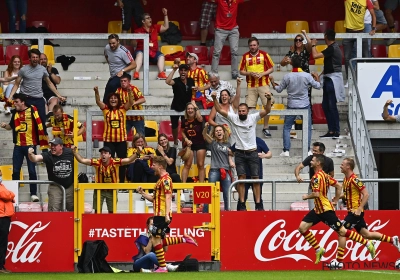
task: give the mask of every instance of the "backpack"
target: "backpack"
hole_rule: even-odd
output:
[[[160,32],[161,41],[164,42],[165,42],[170,45],[176,45],[182,41],[182,36],[180,31],[177,25],[176,26],[173,22],[169,22],[169,27],[165,32],[161,33]]]
[[[191,254],[187,255],[181,263],[180,263],[177,271],[185,272],[192,271],[199,271],[199,263],[197,259],[191,258]]]

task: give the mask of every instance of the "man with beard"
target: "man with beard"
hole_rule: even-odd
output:
[[[63,186],[65,190],[66,204],[66,211],[74,211],[74,190],[73,186],[74,180],[74,158],[71,149],[63,146],[63,142],[62,139],[57,137],[49,142],[51,146],[50,152],[45,152],[40,155],[34,155],[34,148],[29,148],[28,153],[29,158],[33,163],[41,162],[45,162],[48,175],[48,179],[57,183]],[[48,211],[51,212],[61,211],[62,208],[63,191],[57,186],[50,184],[48,188]]]
[[[28,53],[30,63],[21,68],[21,69],[18,73],[18,77],[15,82],[8,99],[9,102],[12,103],[13,97],[20,85],[21,85],[21,91],[26,97],[26,106],[35,106],[39,114],[42,124],[45,124],[46,120],[46,103],[43,97],[42,80],[44,80],[50,89],[62,102],[66,100],[66,98],[61,96],[49,78],[49,75],[45,67],[39,64],[39,58],[41,54],[38,49],[30,49]],[[47,136],[47,133],[45,129],[44,131]]]
[[[260,98],[264,106],[267,104],[266,93],[270,93],[269,84],[269,75],[274,71],[273,68],[274,64],[268,53],[265,52],[259,49],[259,40],[255,37],[251,37],[248,41],[249,51],[243,55],[240,65],[240,74],[246,76],[247,86],[246,103],[250,109],[254,109],[256,107],[258,98]],[[269,117],[267,114],[264,118],[264,127],[262,131],[265,137],[271,137],[268,125],[269,121]]]
[[[262,111],[250,114],[249,113],[249,107],[245,102],[238,105],[238,114],[224,111],[221,107],[216,98],[216,93],[213,91],[212,96],[214,102],[214,106],[217,112],[221,114],[223,117],[228,118],[232,125],[231,126],[232,132],[235,136],[236,141],[235,160],[236,169],[239,180],[242,179],[246,179],[246,164],[251,172],[251,179],[259,179],[259,159],[257,150],[256,135],[256,125],[259,120],[271,112],[271,95],[268,91],[265,95],[267,102]],[[244,183],[240,183],[237,187],[239,196],[238,207],[239,211],[246,211],[245,199],[245,188]],[[256,199],[255,204],[255,210],[264,210],[261,202],[260,183],[253,183],[253,189],[254,195]]]
[[[62,139],[64,146],[70,148],[73,143],[73,132],[74,128],[73,126],[74,122],[73,117],[65,113],[64,112],[62,106],[56,104],[53,109],[47,116],[47,120],[46,127],[52,127],[52,133],[54,137],[59,137]],[[77,121],[77,128],[79,129],[77,135],[82,135],[86,130],[85,126],[81,123]]]
[[[136,63],[131,54],[130,51],[120,44],[119,36],[116,34],[112,34],[108,36],[108,41],[109,43],[105,46],[104,53],[106,60],[109,65],[110,77],[106,85],[105,92],[103,98],[103,102],[107,103],[108,99],[108,95],[115,92],[120,86],[120,78],[124,72],[128,73],[136,68]]]
[[[96,170],[95,183],[105,183],[109,185],[119,183],[119,167],[123,165],[127,165],[133,162],[137,158],[137,154],[133,153],[129,158],[115,158],[115,159],[111,157],[111,150],[109,147],[105,146],[99,150],[100,154],[100,158],[96,159],[95,158],[89,159],[83,158],[78,152],[76,146],[71,146],[72,150],[75,157],[79,163],[89,166],[93,166]],[[102,209],[103,201],[106,200],[107,208],[109,213],[113,213],[113,189],[104,189],[100,191],[101,198],[100,199],[100,213],[102,213]],[[93,208],[96,212],[97,206],[97,190],[94,190],[93,197]]]
[[[48,60],[46,54],[42,53],[40,56],[40,65],[41,65],[46,68],[47,71],[49,75],[49,78],[52,83],[57,90],[57,85],[61,83],[61,78],[58,71],[55,67],[52,67],[52,63],[48,64]],[[44,97],[46,100],[46,104],[47,108],[46,112],[52,111],[54,106],[58,104],[60,102],[59,101],[56,94],[48,87],[47,83],[43,80],[42,81],[42,88]]]
[[[178,66],[178,62],[176,61],[171,72],[168,76],[165,82],[172,87],[174,96],[171,105],[171,109],[176,111],[181,112],[185,111],[186,105],[187,103],[191,102],[193,88],[195,84],[193,79],[187,77],[189,66],[186,64],[182,64]],[[178,146],[178,132],[179,116],[170,116],[171,122],[172,132],[174,140],[174,145]],[[179,67],[179,77],[173,79],[174,74]],[[183,114],[182,112],[181,120],[183,121]]]

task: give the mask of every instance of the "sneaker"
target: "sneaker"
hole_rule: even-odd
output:
[[[197,246],[198,246],[198,245],[196,241],[193,237],[190,236],[185,234],[183,237],[183,239],[184,239],[186,243],[191,244]]]
[[[245,202],[240,202],[238,201],[237,211],[247,211],[246,204]]]
[[[165,72],[162,72],[158,74],[157,79],[158,80],[166,80],[167,76],[166,76]]]
[[[340,133],[338,132],[334,132],[333,135],[334,136],[331,138],[336,139],[340,138]]]
[[[174,272],[178,269],[179,265],[177,265],[167,264],[167,268],[168,272]]]
[[[3,267],[4,268],[0,269],[0,273],[10,273],[12,272]]]
[[[387,41],[387,46],[389,46],[393,44],[394,44],[394,43],[396,40],[396,38],[392,38]]]
[[[345,83],[344,88],[348,88],[348,82],[346,82],[346,85]]]
[[[11,43],[13,45],[20,45],[20,42],[19,44],[18,40],[13,39]]]
[[[7,115],[11,114],[10,107],[6,107],[5,110],[5,114]]]
[[[152,272],[156,273],[167,273],[168,272],[167,267],[160,267]]]
[[[320,261],[325,252],[325,249],[322,247],[320,247],[316,252],[316,259],[315,264],[318,264]]]
[[[264,128],[262,131],[265,137],[267,138],[271,137],[270,131],[268,129]]]
[[[133,80],[134,79],[135,80],[139,80],[139,72],[134,72]]]
[[[154,272],[150,269],[147,269],[141,268],[140,272],[141,271],[143,273],[151,273]]]
[[[255,203],[255,211],[264,211],[263,203]]]
[[[211,151],[209,150],[207,150],[206,155],[207,157],[211,157]]]
[[[23,45],[27,46],[31,46],[31,43],[26,40],[22,40],[21,43]]]
[[[333,138],[335,134],[333,133],[328,132],[324,135],[321,135],[320,138]]]
[[[400,253],[400,249],[399,238],[400,237],[396,236],[391,237],[393,238],[393,246],[395,246],[398,250]]]
[[[290,155],[289,156],[289,151],[281,151],[283,152],[279,155],[282,157],[289,157]]]
[[[297,139],[297,133],[295,132],[290,132],[290,138],[293,139]]]
[[[232,75],[232,79],[235,80],[238,78],[243,78],[238,75]]]
[[[372,259],[376,258],[375,257],[375,253],[376,255],[374,244],[370,241],[368,241],[367,245],[366,245],[369,252],[370,252]]]
[[[37,195],[31,195],[31,201],[34,202],[39,202],[39,199]]]

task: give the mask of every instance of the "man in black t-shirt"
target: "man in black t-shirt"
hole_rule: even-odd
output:
[[[196,86],[193,79],[187,77],[187,73],[190,67],[186,64],[182,64],[178,66],[178,60],[173,66],[173,69],[166,79],[166,84],[172,86],[174,96],[171,105],[171,109],[181,113],[185,110],[187,103],[191,102],[193,88]],[[170,116],[171,122],[172,131],[175,147],[178,143],[178,130],[179,116]],[[173,79],[174,74],[179,67],[179,77]],[[180,120],[183,121],[183,113]]]
[[[66,200],[66,211],[74,211],[74,194],[73,190],[74,176],[73,178],[74,172],[73,168],[74,166],[74,157],[71,149],[69,148],[63,147],[63,143],[61,138],[57,137],[50,141],[51,147],[50,152],[45,152],[40,155],[35,155],[33,148],[29,148],[28,152],[29,158],[32,162],[45,162],[49,181],[53,181],[63,186],[65,190]],[[61,189],[57,186],[53,185],[49,185],[48,192],[49,201],[48,202],[48,211],[51,212],[61,211],[63,194]]]
[[[42,53],[40,56],[40,64],[44,67],[45,67],[49,75],[49,79],[53,84],[56,89],[57,89],[57,85],[61,83],[61,78],[58,71],[54,66],[53,68],[51,63],[48,63],[48,59],[46,55],[47,54]],[[52,111],[53,107],[59,103],[58,97],[56,96],[48,86],[46,82],[43,79],[42,84],[43,95],[46,100],[47,111],[46,112]]]
[[[296,179],[299,183],[304,181],[303,180],[300,176],[300,172],[303,168],[307,166],[310,167],[309,170],[309,179],[313,178],[314,172],[314,168],[311,168],[311,161],[314,156],[318,154],[320,154],[324,156],[324,160],[323,171],[328,174],[332,177],[334,177],[334,164],[332,159],[323,155],[325,151],[325,145],[321,142],[314,142],[313,144],[313,148],[312,150],[313,154],[304,159],[295,169],[295,175]],[[308,201],[310,210],[314,208],[314,200],[310,199]],[[308,194],[312,192],[311,186],[309,186]]]

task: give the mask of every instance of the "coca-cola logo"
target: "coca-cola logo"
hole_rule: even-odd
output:
[[[296,230],[289,232],[285,229],[286,225],[286,221],[283,219],[275,221],[266,227],[260,234],[256,241],[254,248],[254,255],[259,261],[268,262],[286,258],[298,261],[301,260],[314,261],[304,254],[306,252],[310,250],[314,250],[299,232]],[[326,230],[311,230],[319,242],[320,246],[324,247],[326,251],[322,259],[322,261],[335,258],[338,245],[337,235],[338,234],[328,227]],[[348,240],[347,239],[345,257],[349,255],[351,260],[353,261],[360,260],[358,261],[372,260],[372,259],[365,245]],[[375,220],[369,225],[368,229],[371,231],[378,231],[386,226],[390,222],[388,221],[384,223],[379,220]],[[380,241],[376,241],[375,245],[376,251],[376,256],[375,260],[379,260],[377,258],[380,253],[379,247]],[[273,256],[264,256],[262,247],[267,245],[267,249],[264,252],[268,251]],[[282,255],[282,251],[290,253]]]
[[[14,263],[20,262],[21,263],[28,263],[39,262],[40,260],[38,259],[42,253],[41,248],[43,242],[38,241],[34,241],[37,234],[42,231],[49,226],[50,222],[42,226],[42,222],[40,221],[36,222],[30,226],[22,222],[18,221],[12,221],[10,228],[10,232],[16,226],[21,228],[24,232],[20,238],[18,242],[9,241],[7,249],[8,251],[6,258],[9,258],[11,255],[11,262]]]

